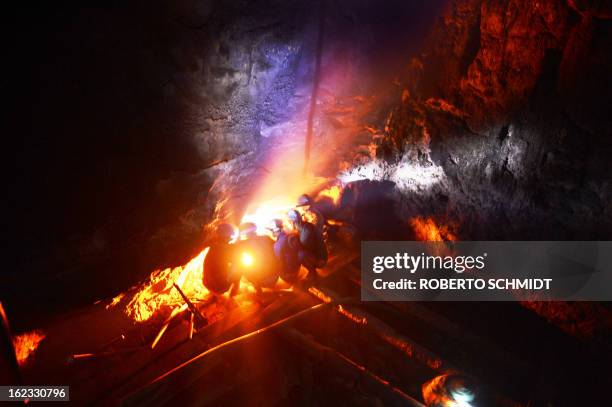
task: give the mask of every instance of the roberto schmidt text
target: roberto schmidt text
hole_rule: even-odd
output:
[[[404,278],[394,281],[385,281],[382,279],[373,279],[373,288],[377,290],[550,290],[552,279],[548,278],[541,279],[537,278],[519,279],[515,278],[509,279],[494,278],[488,279],[459,278],[450,279],[444,278],[421,278],[417,280]]]

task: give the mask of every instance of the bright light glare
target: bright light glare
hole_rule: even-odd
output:
[[[475,395],[469,389],[465,388],[455,389],[451,390],[451,394],[452,398],[456,401],[456,407],[474,407],[470,403],[475,399]]]
[[[344,183],[348,183],[356,181],[368,179],[371,180],[380,180],[386,178],[386,170],[381,162],[377,160],[343,171],[339,174],[338,179]]]
[[[395,182],[400,189],[415,191],[425,190],[436,184],[442,182],[445,178],[445,174],[441,166],[433,165],[423,165],[404,162],[398,165],[395,170],[390,179]]]
[[[241,223],[251,222],[257,224],[257,235],[264,235],[268,233],[268,228],[271,227],[274,219],[284,219],[289,209],[294,208],[298,197],[277,197],[277,198],[260,203],[255,210],[249,209],[243,217]]]
[[[254,263],[254,259],[252,255],[246,252],[243,252],[241,257],[241,261],[243,265],[249,267],[253,265]]]
[[[337,177],[344,183],[367,179],[372,180],[390,180],[394,182],[400,190],[420,191],[429,189],[434,185],[445,181],[446,176],[442,168],[434,164],[424,165],[403,159],[400,163],[394,165],[390,165],[380,160],[374,160],[366,164],[363,164],[343,172]]]
[[[445,402],[445,407],[475,407],[475,406],[468,402],[459,400],[449,400]]]

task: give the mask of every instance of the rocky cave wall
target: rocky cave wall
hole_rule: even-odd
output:
[[[310,81],[313,52],[312,29],[316,13],[299,1],[217,1],[135,2],[87,7],[58,6],[28,12],[47,37],[33,36],[15,46],[14,53],[28,62],[30,71],[17,73],[30,88],[18,96],[14,123],[21,142],[15,158],[17,170],[10,202],[16,215],[14,237],[19,246],[9,270],[7,287],[30,280],[31,297],[49,308],[120,292],[155,268],[181,264],[203,247],[203,225],[211,218],[215,203],[206,198],[215,177],[214,166],[256,150],[261,126],[289,118],[292,113],[291,98]],[[8,292],[3,297],[22,304],[16,293]]]
[[[204,246],[203,226],[212,218],[219,195],[209,195],[214,182],[223,177],[225,167],[244,173],[234,181],[252,183],[247,170],[254,168],[258,151],[274,143],[267,130],[288,121],[308,103],[312,84],[320,8],[309,2],[286,0],[185,0],[173,2],[133,1],[91,5],[49,4],[34,8],[20,5],[8,10],[10,23],[4,27],[9,70],[2,85],[12,99],[7,131],[17,141],[8,171],[10,219],[9,235],[18,248],[10,255],[0,294],[14,312],[42,316],[57,309],[117,294],[158,268],[183,264]],[[383,4],[373,0],[347,1],[326,1],[324,69],[331,65],[343,86],[334,89],[335,78],[324,81],[326,97],[367,93],[377,82],[392,83],[393,69],[404,64],[403,58],[421,39],[443,1],[420,4],[395,0]],[[27,283],[29,290],[27,298],[9,288]]]
[[[285,0],[227,1],[185,0],[171,3],[132,1],[93,6],[48,5],[35,12],[21,8],[11,13],[11,23],[4,27],[9,71],[2,84],[12,99],[7,129],[19,142],[12,155],[9,176],[10,236],[19,246],[10,256],[2,289],[29,283],[28,299],[7,288],[1,296],[11,304],[25,304],[24,313],[57,307],[116,294],[158,267],[182,264],[203,247],[203,226],[210,220],[219,196],[209,196],[213,184],[228,166],[239,171],[255,167],[257,152],[276,142],[269,129],[283,129],[308,102],[312,81],[319,10],[306,2]],[[405,218],[430,215],[448,225],[459,238],[518,239],[608,238],[611,229],[610,194],[610,10],[598,1],[450,1],[428,2],[326,1],[323,98],[366,95],[375,88],[402,102],[391,110],[378,154],[389,162],[405,161],[436,170],[436,182],[427,187],[423,173],[411,174],[422,181],[418,188],[402,189],[400,210]],[[420,57],[411,60],[445,2],[446,7]],[[382,102],[368,124],[382,128],[388,108]],[[329,128],[343,124],[329,116]],[[401,89],[395,89],[396,78],[404,78]],[[23,31],[22,22],[28,21],[32,29]],[[250,180],[248,170],[239,181]]]
[[[412,60],[402,96],[402,103],[390,114],[385,138],[377,153],[391,162],[406,161],[441,167],[445,175],[444,180],[423,191],[403,190],[401,208],[405,217],[429,214],[454,227],[459,237],[465,239],[551,239],[609,239],[612,231],[612,190],[610,161],[612,146],[610,115],[611,97],[610,70],[612,66],[611,8],[605,1],[576,1],[471,0],[450,2],[438,24],[423,55]]]

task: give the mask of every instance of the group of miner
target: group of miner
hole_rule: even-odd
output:
[[[304,282],[313,283],[317,276],[317,269],[324,267],[328,259],[328,251],[324,236],[326,220],[308,195],[302,195],[298,200],[297,208],[301,208],[303,213],[293,208],[286,214],[290,228],[286,228],[283,219],[275,219],[269,227],[272,236],[257,234],[257,226],[253,223],[244,223],[240,225],[238,238],[234,238],[235,228],[231,225],[226,223],[218,225],[203,264],[203,282],[206,288],[214,294],[221,295],[229,291],[230,296],[235,296],[239,291],[242,276],[251,283],[260,294],[263,288],[271,288],[275,286],[279,278],[291,285],[299,281],[300,270],[303,265],[308,272]]]

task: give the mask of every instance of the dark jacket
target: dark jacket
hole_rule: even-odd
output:
[[[221,294],[227,291],[235,280],[239,279],[239,275],[233,278],[230,277],[231,267],[235,257],[235,247],[228,243],[223,242],[212,244],[204,260],[203,269],[203,282],[205,287],[214,293]]]
[[[236,243],[236,247],[235,260],[242,274],[252,283],[261,287],[273,287],[278,279],[279,275],[279,263],[274,254],[274,242],[269,236],[255,236]],[[249,266],[244,266],[241,262],[241,257],[243,253],[247,253],[253,257],[253,264]]]
[[[327,246],[326,245],[322,234],[316,227],[316,226],[308,222],[303,222],[298,228],[300,243],[302,248],[311,255],[321,262],[327,262],[328,256]]]
[[[298,255],[299,245],[299,237],[295,234],[290,235],[282,231],[277,238],[276,242],[274,244],[274,253],[280,264],[280,277],[285,281],[292,284],[297,278],[300,268],[300,263]]]

